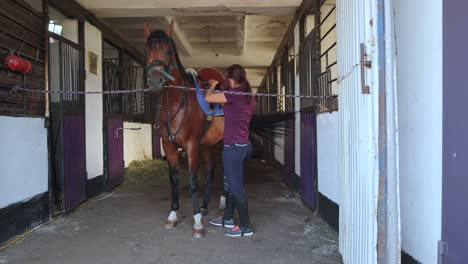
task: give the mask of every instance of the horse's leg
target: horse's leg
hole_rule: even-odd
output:
[[[198,163],[198,159],[199,151],[198,141],[194,140],[190,140],[186,145],[186,149],[188,161],[189,173],[189,187],[193,204],[194,213],[194,217],[193,236],[198,237],[203,236],[203,232],[202,215],[199,206],[198,202],[197,193],[198,186],[196,172],[197,174]]]
[[[215,172],[214,167],[213,155],[210,147],[205,147],[200,151],[201,153],[201,157],[203,161],[203,163],[205,167],[206,178],[205,191],[201,211],[203,215],[207,215],[208,211],[208,204],[210,200],[212,186],[212,182],[214,175]]]
[[[171,205],[171,211],[168,217],[166,224],[166,228],[172,228],[176,226],[178,218],[177,217],[177,212],[179,208],[178,188],[179,180],[178,176],[179,166],[179,162],[178,151],[177,147],[170,143],[163,141],[163,147],[166,154],[169,171],[169,177],[171,185],[172,198]]]

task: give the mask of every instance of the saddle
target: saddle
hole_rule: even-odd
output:
[[[194,77],[194,83],[196,90],[197,99],[200,106],[204,113],[209,116],[225,116],[221,105],[216,103],[209,103],[204,100],[205,95],[202,89],[207,89],[202,87],[207,87],[209,79],[216,79],[219,83],[216,88],[220,89],[224,83],[224,77],[219,71],[214,68],[203,68],[198,73],[193,69],[187,69],[186,72],[190,74]]]

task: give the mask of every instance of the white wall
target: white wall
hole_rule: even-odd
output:
[[[277,136],[279,137],[275,137],[274,156],[275,160],[279,162],[280,164],[284,165],[284,147],[285,137],[283,136]],[[283,130],[284,132],[284,129]]]
[[[327,113],[321,113],[317,115],[317,155],[318,177],[318,186],[319,192],[335,203],[339,204],[339,171],[338,162],[339,164],[338,141],[339,131],[338,127],[339,123],[338,116],[338,112]]]
[[[339,154],[338,137],[339,127],[338,112],[325,112],[317,114],[317,145],[318,179],[318,186],[319,192],[335,203],[339,204]],[[336,24],[336,10],[331,13],[325,21],[325,18],[336,4],[336,0],[326,0],[320,9],[321,14],[320,19],[323,24],[319,29],[322,37]],[[337,32],[335,27],[325,38],[321,43],[321,52],[323,53],[337,41]],[[328,52],[328,63],[331,64],[337,60],[337,48],[336,46]],[[330,68],[332,79],[337,78],[337,65]],[[322,72],[326,72],[326,62],[327,56],[324,56],[321,61],[322,68]],[[338,94],[337,86],[337,82],[332,82],[332,94]]]
[[[132,130],[124,129],[124,156],[125,166],[128,166],[132,161],[137,160],[147,160],[152,159],[152,130],[151,124],[134,123],[128,122],[124,122],[124,128],[142,128],[138,130]]]
[[[0,208],[3,208],[13,203],[28,199],[38,194],[48,191],[48,161],[47,138],[47,131],[44,127],[44,118],[25,118],[0,116],[0,167],[2,168],[0,172]]]
[[[103,157],[103,100],[102,95],[86,95],[85,99],[86,105],[86,163],[88,179],[103,175],[103,168],[104,164]],[[102,91],[102,38],[101,33],[97,28],[86,22],[85,25],[85,64],[86,74],[85,87],[86,91]],[[88,50],[98,55],[98,71],[97,75],[89,72],[89,61]]]
[[[295,171],[296,175],[301,176],[300,171],[300,153],[301,150],[300,143],[301,145],[300,132],[301,125],[300,120],[300,99],[295,97],[295,109],[296,113],[295,124]],[[294,29],[294,53],[297,57],[299,52],[300,38],[299,29],[299,25],[297,22]],[[294,94],[299,96],[300,92],[300,83],[299,76],[297,73],[295,76],[295,90]],[[295,69],[296,74],[300,69]]]
[[[397,50],[397,82],[399,122],[399,127],[401,218],[402,249],[417,260],[425,264],[437,263],[437,243],[441,236],[441,206],[442,162],[441,158],[442,146],[442,0],[415,0],[411,1],[403,0],[395,0],[395,26]]]

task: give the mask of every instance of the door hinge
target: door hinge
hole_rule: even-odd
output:
[[[438,242],[438,264],[444,264],[445,262],[445,258],[448,252],[448,246],[446,242],[441,240],[439,241]]]

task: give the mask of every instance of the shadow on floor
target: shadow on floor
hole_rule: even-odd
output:
[[[207,223],[209,218],[217,215],[218,200],[222,186],[219,171],[216,178],[209,215],[203,219],[206,230],[205,237],[197,239],[192,237],[192,204],[186,183],[181,185],[180,193],[179,225],[174,229],[164,229],[165,220],[170,210],[170,190],[167,180],[167,171],[159,168],[151,168],[151,164],[163,165],[153,162],[145,165],[150,167],[140,170],[140,174],[148,173],[154,175],[145,176],[141,179],[130,180],[107,198],[82,206],[70,214],[42,227],[20,242],[0,253],[0,264],[27,263],[58,263],[62,264],[105,263],[113,264],[124,263],[136,264],[173,263],[256,263],[341,263],[341,257],[338,251],[337,234],[316,215],[304,206],[299,198],[289,197],[289,191],[282,181],[278,170],[260,160],[250,160],[246,167],[246,190],[250,199],[251,221],[255,230],[255,236],[247,238],[229,238],[224,236],[221,228],[211,226]]]

